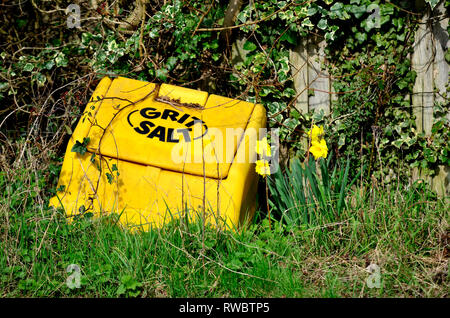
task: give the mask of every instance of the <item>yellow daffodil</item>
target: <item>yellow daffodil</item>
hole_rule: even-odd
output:
[[[316,160],[321,157],[325,158],[327,157],[328,149],[326,142],[324,139],[319,140],[321,141],[314,140],[312,141],[311,146],[309,150],[314,156],[314,157]]]
[[[312,141],[320,141],[322,138],[324,134],[324,130],[323,126],[312,125],[314,126],[308,131],[308,135]]]
[[[259,140],[256,141],[256,152],[260,155],[264,157],[270,157],[271,155],[271,150],[270,146],[267,141],[267,139],[265,136],[263,139]]]
[[[256,172],[264,177],[268,175],[270,175],[270,169],[268,161],[264,160],[257,160],[256,163]]]

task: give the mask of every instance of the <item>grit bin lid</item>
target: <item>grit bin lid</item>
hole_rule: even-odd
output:
[[[155,84],[119,77],[112,81],[104,96],[93,96],[93,101],[99,102],[87,109],[82,120],[89,121],[89,129],[86,135],[89,139],[88,151],[109,157],[184,173],[222,179],[227,177],[230,165],[233,160],[239,144],[254,108],[255,104],[219,96],[196,90],[164,84],[158,90]]]

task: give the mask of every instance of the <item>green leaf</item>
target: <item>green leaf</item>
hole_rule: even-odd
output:
[[[55,62],[52,60],[48,60],[50,61],[45,62],[44,67],[45,69],[50,70],[55,66]]]
[[[175,67],[178,60],[176,57],[172,56],[170,57],[169,57],[166,64],[168,69],[169,70],[173,70],[174,66]]]
[[[29,72],[33,71],[34,67],[34,65],[30,63],[26,63],[24,67],[23,66],[23,71]]]
[[[6,91],[9,87],[9,86],[8,82],[0,82],[0,91]]]
[[[256,49],[258,47],[255,44],[249,41],[246,41],[244,45],[243,44],[243,49],[248,51],[252,51]]]
[[[323,19],[320,19],[319,23],[318,21],[317,27],[323,30],[325,30],[327,28],[328,24],[326,19],[322,18]]]
[[[308,27],[312,27],[314,26],[310,20],[311,19],[307,18],[303,20],[302,25],[303,26]]]
[[[156,71],[156,75],[160,80],[164,81],[168,80],[167,79],[168,70],[166,69],[157,69]]]
[[[445,60],[448,61],[446,62],[450,64],[450,48],[448,49],[447,50],[445,54]]]
[[[61,66],[63,67],[67,66],[68,60],[64,53],[60,52],[59,52],[55,54],[54,59],[55,62],[57,67]]]
[[[81,142],[77,140],[73,147],[72,146],[71,152],[75,152],[80,154],[83,155],[85,154],[87,150],[87,146],[90,140],[90,138],[89,137],[85,137],[84,139],[83,137],[83,142]]]
[[[37,73],[35,76],[38,86],[43,87],[47,79],[42,73]]]
[[[325,35],[325,39],[327,42],[332,41],[334,41],[334,33],[336,32],[327,32]]]
[[[330,8],[329,14],[330,18],[334,19],[337,18],[344,20],[349,19],[350,17],[346,10],[344,10],[344,6],[343,3],[339,2],[337,2],[331,7]]]
[[[399,149],[400,149],[403,143],[403,141],[401,140],[396,140],[392,142],[393,146],[394,146]]]
[[[24,27],[28,24],[28,20],[24,19],[19,19],[15,21],[17,22],[16,23],[19,28],[23,28]]]
[[[212,54],[212,58],[214,61],[218,61],[220,58],[221,54],[219,53],[214,53]]]
[[[403,89],[408,86],[409,83],[406,81],[402,79],[401,80],[397,82],[397,87],[398,85],[399,89]]]
[[[346,138],[345,134],[341,134],[339,137],[338,143],[338,147],[341,148],[344,144],[345,146],[345,142]]]
[[[351,5],[349,11],[358,19],[362,17],[366,12],[367,9],[365,5],[357,6],[359,5]]]
[[[150,30],[149,35],[150,38],[153,39],[157,38],[159,36],[159,32],[158,34],[159,30],[156,28],[154,28]]]
[[[109,173],[106,173],[107,180],[109,184],[112,184],[113,180],[113,176]]]
[[[268,96],[271,92],[272,94],[273,89],[270,87],[262,87],[261,91],[259,93],[260,96],[263,97]]]
[[[359,41],[358,42],[362,43],[367,40],[367,33],[358,32],[355,34],[355,38]]]
[[[318,9],[317,10],[317,6],[310,6],[307,11],[307,16],[312,16],[317,13]]]
[[[439,2],[441,0],[424,0],[432,7],[430,8],[434,9]]]
[[[125,294],[126,290],[125,286],[124,285],[120,285],[116,292],[116,295],[119,296]]]
[[[293,45],[296,45],[297,43],[297,39],[295,33],[291,32],[287,31],[289,32],[285,32],[280,39],[281,40],[287,41],[289,43]]]
[[[58,192],[64,192],[65,190],[65,185],[61,185],[55,190]]]
[[[65,128],[68,135],[72,135],[72,133],[73,133],[71,129],[68,125],[64,124],[64,128]]]

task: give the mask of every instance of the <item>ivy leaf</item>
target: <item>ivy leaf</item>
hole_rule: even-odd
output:
[[[317,13],[318,10],[316,6],[312,6],[308,8],[307,11],[307,16],[312,16]]]
[[[55,64],[53,60],[48,60],[50,61],[45,62],[44,67],[45,69],[50,70],[55,66]]]
[[[38,86],[43,87],[45,83],[47,79],[46,79],[45,75],[42,75],[44,74],[38,72],[34,77],[36,79]]]
[[[89,137],[85,137],[84,139],[83,137],[83,142],[81,142],[77,140],[75,144],[70,151],[78,153],[82,155],[84,155],[85,154],[87,150],[87,146],[90,140],[90,138]]]
[[[398,89],[403,89],[408,86],[408,82],[402,79],[403,80],[398,81],[397,86],[400,88]]]
[[[432,11],[434,9],[439,2],[441,0],[425,0],[431,7]]]
[[[403,143],[404,142],[400,139],[401,140],[396,140],[392,142],[393,146],[394,146],[399,149],[400,149]]]
[[[109,184],[112,184],[113,180],[113,176],[109,173],[106,173],[107,180]]]
[[[325,39],[327,42],[334,41],[334,36],[335,32],[327,32],[325,35]]]
[[[339,137],[338,144],[338,148],[341,148],[344,144],[345,146],[345,141],[346,137],[345,134],[341,134]]]
[[[214,61],[218,61],[220,57],[220,53],[214,53],[212,54],[212,58]]]
[[[303,26],[308,27],[312,27],[314,26],[311,22],[309,18],[307,18],[303,20],[302,25]]]
[[[292,97],[296,95],[296,91],[294,89],[290,88],[287,88],[283,91],[282,96],[285,97]]]
[[[15,21],[17,22],[16,23],[19,28],[23,28],[24,27],[28,24],[28,20],[24,19],[19,19]]]
[[[358,19],[366,13],[367,9],[365,5],[357,6],[359,5],[351,5],[349,11]]]
[[[243,46],[244,50],[251,51],[255,50],[258,47],[255,44],[249,41],[248,42],[247,40]]]
[[[153,39],[157,38],[159,36],[159,32],[158,34],[159,30],[156,28],[154,28],[150,30],[149,35],[150,38]]]
[[[447,49],[447,52],[445,54],[445,60],[448,61],[446,62],[450,64],[450,49]]]
[[[322,20],[321,18],[317,25],[317,27],[323,30],[325,30],[326,29],[328,25],[327,20],[322,18]]]
[[[329,28],[330,31],[326,32],[325,35],[325,39],[327,42],[334,41],[335,37],[334,37],[336,32],[339,28],[338,26],[334,25]]]
[[[9,86],[8,82],[0,82],[0,91],[5,91],[7,90]]]
[[[160,80],[164,81],[168,80],[167,79],[168,70],[163,68],[164,69],[160,69],[156,70],[156,75]]]
[[[400,18],[395,18],[392,20],[392,24],[399,30],[403,27],[404,21],[404,19]]]
[[[297,42],[296,35],[292,32],[285,32],[280,39],[281,40],[285,40],[289,43],[293,45],[297,44]]]
[[[64,192],[65,190],[65,185],[61,185],[55,190],[58,192]]]
[[[367,40],[367,33],[358,32],[355,34],[355,38],[361,43],[362,43]]]
[[[334,19],[334,18],[338,18],[342,20],[345,20],[350,18],[349,14],[344,10],[344,7],[343,3],[339,2],[337,2],[331,7],[330,8],[329,16]]]
[[[34,68],[33,64],[29,63],[26,63],[24,67],[23,66],[23,71],[30,72],[34,69]]]
[[[292,109],[294,110],[291,110],[291,117],[297,120],[299,120],[301,115],[300,114],[296,109]]]
[[[176,57],[172,56],[168,58],[166,65],[168,70],[173,70],[174,66],[175,67],[178,60]]]
[[[272,94],[273,89],[270,87],[262,87],[261,91],[259,93],[260,96],[263,97],[268,96],[271,92]]]

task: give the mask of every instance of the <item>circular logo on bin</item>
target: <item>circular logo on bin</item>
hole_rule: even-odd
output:
[[[144,135],[148,138],[155,138],[162,142],[179,143],[181,137],[186,143],[201,138],[206,135],[208,128],[206,124],[200,119],[187,113],[180,112],[170,109],[158,109],[151,107],[147,107],[140,109],[131,111],[127,117],[128,124],[133,128],[136,133]],[[203,135],[197,136],[191,136],[192,132],[195,132],[199,129]],[[201,128],[200,128],[194,129],[197,125],[201,125]],[[167,121],[165,125],[163,121]]]

